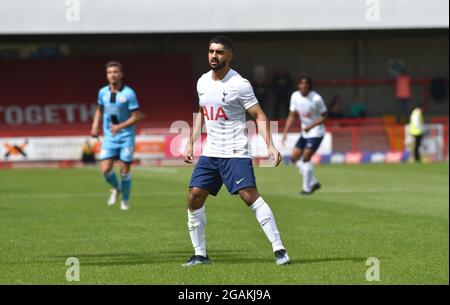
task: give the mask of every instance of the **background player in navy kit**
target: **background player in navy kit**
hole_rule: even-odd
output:
[[[98,94],[98,104],[93,123],[91,133],[93,137],[98,137],[99,133],[99,123],[101,118],[103,121],[103,128],[104,138],[100,155],[101,163],[101,169],[107,183],[112,186],[111,195],[108,201],[108,205],[111,206],[115,204],[120,193],[122,193],[121,210],[128,210],[131,191],[131,181],[130,167],[133,160],[136,130],[135,125],[138,121],[140,117],[139,106],[135,92],[129,87],[122,84],[123,72],[121,63],[114,61],[106,63],[106,76],[109,84],[101,89]],[[120,184],[113,169],[114,161],[119,160],[121,176],[121,182]]]
[[[320,146],[326,131],[324,124],[327,117],[327,108],[321,96],[316,92],[312,90],[312,79],[303,75],[299,80],[297,91],[293,93],[291,97],[290,112],[287,119],[282,140],[283,146],[287,138],[287,134],[289,129],[295,121],[298,115],[301,122],[301,135],[292,152],[291,160],[299,169],[300,173],[303,177],[303,189],[300,194],[309,195],[321,188],[321,186],[314,174],[313,167],[311,160],[313,156]]]
[[[231,194],[239,194],[243,200],[254,212],[258,221],[271,244],[278,265],[288,264],[290,260],[282,243],[271,209],[263,199],[256,188],[256,184],[251,157],[249,152],[245,118],[246,110],[257,121],[258,127],[265,141],[276,166],[281,162],[281,155],[273,144],[268,119],[259,105],[249,81],[241,77],[237,72],[230,68],[230,63],[233,57],[233,43],[228,37],[218,36],[210,40],[208,57],[211,70],[200,78],[197,84],[200,108],[199,114],[196,118],[193,131],[185,153],[185,162],[192,163],[193,157],[193,144],[199,137],[203,124],[205,124],[207,133],[207,142],[201,157],[193,172],[189,186],[188,205],[188,228],[195,253],[184,266],[191,266],[210,263],[206,251],[205,227],[206,220],[204,203],[209,195],[216,196],[223,183]]]

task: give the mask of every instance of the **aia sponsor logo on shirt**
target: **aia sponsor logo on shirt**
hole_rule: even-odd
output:
[[[300,112],[300,116],[305,118],[309,118],[313,115],[309,112]]]
[[[223,108],[224,107],[218,107],[216,110],[214,106],[206,107],[208,106],[202,106],[202,112],[206,120],[211,120],[216,121],[220,119],[227,120],[228,120],[228,118]]]

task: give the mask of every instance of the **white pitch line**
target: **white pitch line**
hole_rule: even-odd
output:
[[[95,193],[73,194],[26,194],[4,195],[0,195],[0,199],[41,199],[64,198],[78,198],[101,197],[108,197],[110,193]],[[186,195],[188,192],[178,193],[171,192],[169,193],[133,193],[133,197],[140,197],[159,196],[168,197],[175,196],[179,196]]]
[[[109,192],[96,192],[94,193],[59,193],[37,194],[14,194],[0,195],[0,200],[19,199],[31,199],[74,198],[104,197],[109,197]],[[385,189],[381,190],[376,189],[354,190],[344,190],[321,190],[316,194],[330,195],[337,194],[335,195],[344,194],[371,194],[402,193],[406,192],[411,193],[424,193],[424,191],[417,191],[415,192],[409,189],[395,189],[387,190]],[[183,196],[187,194],[187,188],[185,192],[163,192],[133,193],[133,197],[139,197],[160,196],[164,197],[179,196]],[[297,198],[302,198],[295,192],[277,191],[279,192],[264,192],[264,195],[279,196]],[[433,193],[433,190],[428,190],[427,193]],[[227,194],[226,190],[222,190],[222,192]],[[315,199],[316,196],[310,197]]]
[[[176,174],[178,173],[178,170],[174,168],[156,167],[137,167],[132,170],[137,171],[148,172],[157,173]]]

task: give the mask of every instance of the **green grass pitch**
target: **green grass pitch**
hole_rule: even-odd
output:
[[[77,257],[80,262],[81,284],[322,284],[366,284],[366,258],[377,257],[380,262],[380,281],[369,284],[449,284],[449,168],[447,163],[421,165],[411,164],[389,165],[342,165],[316,166],[316,172],[323,185],[323,189],[310,198],[298,197],[300,178],[294,166],[275,168],[257,168],[256,173],[259,190],[274,212],[284,242],[293,263],[279,268],[275,265],[271,248],[253,214],[238,197],[228,195],[224,187],[217,198],[210,198],[207,203],[207,247],[212,265],[184,268],[180,265],[191,256],[192,250],[187,230],[186,199],[187,185],[192,168],[133,168],[133,180],[132,209],[126,212],[120,211],[118,205],[108,209],[106,202],[109,191],[97,168],[55,170],[57,169],[7,170],[0,171],[0,283],[67,284],[65,262],[68,257]]]

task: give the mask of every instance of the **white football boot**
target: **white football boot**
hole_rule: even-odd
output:
[[[121,210],[125,211],[129,210],[130,207],[129,202],[127,202],[123,200],[121,202]]]
[[[118,189],[113,189],[109,191],[111,192],[111,194],[108,200],[108,206],[112,206],[116,203],[118,198],[120,194],[120,190]]]

